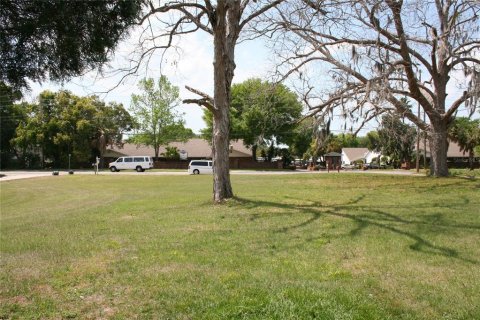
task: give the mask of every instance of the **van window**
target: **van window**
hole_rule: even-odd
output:
[[[208,166],[207,162],[205,161],[194,161],[190,164],[193,166]]]
[[[133,158],[127,157],[129,158],[125,158],[125,162],[133,162]]]
[[[212,166],[212,162],[210,160],[208,163],[208,166]]]
[[[134,160],[134,162],[144,162],[144,160],[145,162],[144,157],[135,157]]]
[[[118,158],[116,162],[119,163],[123,162],[123,158],[119,158],[119,160]]]

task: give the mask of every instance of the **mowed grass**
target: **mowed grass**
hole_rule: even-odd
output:
[[[231,176],[237,198],[217,207],[211,204],[212,176],[62,176],[5,182],[1,183],[1,230],[0,318],[15,319],[362,319],[480,319],[480,181],[458,178],[439,179],[416,177],[334,173],[330,174]]]

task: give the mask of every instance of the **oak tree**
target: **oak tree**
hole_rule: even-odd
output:
[[[278,53],[284,58],[279,69],[285,75],[298,74],[305,81],[308,71],[328,68],[326,72],[330,77],[327,88],[322,92],[315,91],[311,83],[306,86],[306,100],[310,102],[310,114],[322,118],[327,118],[336,110],[354,122],[362,119],[360,126],[369,120],[386,113],[397,114],[406,118],[427,133],[432,156],[431,173],[435,176],[448,176],[447,159],[447,127],[461,106],[472,112],[480,106],[480,3],[476,0],[416,0],[412,1],[390,0],[356,0],[338,1],[298,0],[277,10],[278,27],[289,32],[275,33]],[[427,122],[401,101],[406,97],[426,113]],[[461,90],[452,90],[455,85]],[[328,82],[322,79],[323,84]]]
[[[185,99],[183,103],[194,103],[204,106],[212,112],[213,118],[212,150],[213,158],[213,200],[218,203],[233,196],[229,171],[229,113],[231,98],[231,87],[235,69],[235,48],[239,41],[252,35],[248,32],[256,19],[286,0],[242,0],[195,1],[181,0],[183,1],[162,2],[146,1],[146,9],[139,23],[144,29],[144,37],[139,42],[141,54],[137,62],[144,60],[157,50],[164,50],[173,46],[174,37],[199,31],[203,31],[210,35],[213,43],[214,91],[212,97],[193,88],[189,89],[201,97],[197,99]],[[152,18],[155,18],[155,23],[160,24],[162,32],[151,33]],[[138,72],[139,62],[130,69],[129,73]]]
[[[49,0],[2,0],[0,7],[0,80],[16,88],[23,88],[27,86],[27,80],[38,81],[49,79],[62,81],[82,74],[92,69],[101,68],[108,60],[119,42],[127,36],[130,29],[135,23],[141,12],[143,0],[91,0],[87,1]]]

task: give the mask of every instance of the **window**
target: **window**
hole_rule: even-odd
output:
[[[116,162],[118,163],[122,163],[123,162],[123,158],[119,158],[119,160],[118,158]]]
[[[207,162],[205,161],[195,161],[190,164],[193,166],[208,166]]]
[[[127,157],[129,158],[125,158],[125,162],[133,162],[133,158]]]
[[[134,162],[144,162],[144,160],[145,162],[144,157],[135,157],[134,160]]]

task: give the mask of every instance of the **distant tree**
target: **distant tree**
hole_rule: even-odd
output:
[[[15,134],[15,131],[20,122],[24,121],[27,116],[24,105],[14,103],[22,97],[20,92],[0,81],[0,156],[0,168],[5,168],[10,165],[10,161],[15,154],[15,150],[12,146],[11,141]]]
[[[400,117],[396,115],[391,115],[387,114],[382,117],[380,130],[378,130],[379,142],[379,147],[382,154],[388,156],[393,161],[397,163],[400,162],[410,162],[413,154],[416,131],[412,126],[403,123]]]
[[[314,139],[315,127],[314,123],[313,118],[308,118],[300,122],[293,132],[293,135],[289,146],[290,148],[290,153],[295,156],[299,158],[304,158],[306,154],[309,149],[313,139]]]
[[[119,1],[115,0],[69,1],[47,0],[1,0],[0,9],[0,80],[16,88],[25,87],[28,79],[35,81],[41,81],[49,78],[55,80],[64,80],[81,74],[88,70],[101,67],[109,58],[119,41],[126,37],[129,27],[133,25],[141,12],[142,0]]]
[[[28,118],[21,122],[16,130],[16,136],[12,141],[23,157],[29,158],[26,164],[32,165],[36,154],[41,156],[40,162],[42,165],[45,159],[50,159],[55,167],[65,167],[67,163],[69,154],[71,154],[73,163],[80,163],[91,162],[95,156],[102,156],[107,144],[122,144],[122,134],[132,129],[133,120],[121,104],[111,103],[107,105],[95,96],[79,97],[67,91],[54,92],[44,91],[39,95],[38,102],[28,106],[27,110]]]
[[[129,132],[134,129],[134,120],[128,111],[124,108],[122,104],[111,102],[107,105],[95,98],[94,101],[96,108],[96,112],[93,121],[95,132],[91,143],[93,147],[97,152],[100,159],[100,166],[104,167],[104,155],[109,145],[113,146],[114,145],[118,147],[123,146],[124,142],[124,133]]]
[[[161,155],[167,159],[179,160],[180,159],[180,155],[179,151],[177,147],[170,146],[166,146],[166,151]]]
[[[324,153],[328,153],[333,152],[340,153],[344,147],[348,147],[343,144],[344,140],[342,136],[331,134],[330,134],[327,140],[327,142],[325,146]]]
[[[293,139],[294,131],[301,116],[302,106],[296,95],[285,86],[281,84],[274,84],[258,79],[250,79],[238,84],[232,85],[232,100],[230,110],[230,135],[231,139],[243,139],[244,144],[252,149],[252,156],[255,161],[257,149],[262,146],[270,150],[267,154],[267,158],[271,158],[275,144],[289,144]],[[206,138],[210,139],[213,124],[212,115],[209,111],[206,111],[207,127],[204,131]]]
[[[461,151],[468,153],[469,159],[469,165],[471,170],[475,169],[474,168],[474,162],[475,148],[480,146],[480,119],[472,120],[466,117],[457,117],[452,123],[449,128],[449,136],[453,141],[457,142],[460,147]]]
[[[368,132],[365,138],[365,147],[372,151],[380,151],[380,146],[379,135],[378,131],[371,131],[369,132]]]
[[[156,86],[153,78],[140,80],[139,87],[142,91],[140,95],[132,94],[132,113],[136,121],[138,131],[129,140],[130,142],[154,147],[155,157],[158,160],[160,146],[167,145],[173,141],[185,141],[194,136],[192,130],[185,128],[184,123],[180,115],[174,110],[179,104],[179,89],[168,81],[167,77],[161,76]]]
[[[341,133],[335,137],[339,142],[342,148],[355,148],[359,147],[360,143],[359,138],[354,135],[350,133]]]

